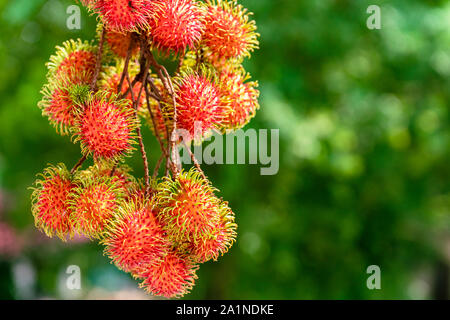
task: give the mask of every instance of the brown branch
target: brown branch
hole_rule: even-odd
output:
[[[134,44],[134,37],[132,33],[129,46],[127,50],[127,55],[126,55],[124,68],[121,76],[120,81],[117,88],[117,93],[119,93],[121,92],[124,80],[125,80],[126,74],[128,74],[128,68],[132,53],[132,51]]]
[[[84,162],[87,158],[87,155],[86,154],[82,156],[79,160],[74,166],[71,170],[70,173],[71,174],[75,173],[75,172]]]
[[[158,161],[157,162],[155,167],[154,170],[152,178],[154,180],[156,180],[161,164],[164,158],[168,159],[167,158],[164,154],[165,153],[162,153]]]
[[[90,88],[92,91],[96,91],[97,87],[97,80],[100,72],[102,59],[103,57],[103,48],[105,39],[106,29],[107,28],[103,27],[99,44],[96,60],[95,72],[94,73]]]
[[[203,170],[202,170],[200,165],[191,150],[184,141],[183,143],[184,145],[189,154],[194,165],[200,173],[205,180],[207,180],[207,178]]]
[[[172,170],[175,176],[177,176],[179,172],[177,164],[179,163],[179,156],[176,148],[175,133],[177,129],[177,111],[175,95],[174,88],[170,76],[167,71],[166,68],[158,63],[150,50],[146,50],[150,62],[156,69],[158,76],[163,83],[166,90],[169,94],[171,96],[174,110],[173,118],[173,126],[171,134],[168,138],[170,142],[170,150],[172,166]]]

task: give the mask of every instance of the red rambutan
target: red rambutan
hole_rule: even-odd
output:
[[[196,244],[213,236],[218,223],[224,215],[229,215],[227,207],[221,199],[217,198],[213,193],[218,190],[214,189],[208,180],[204,179],[197,169],[193,168],[189,172],[183,171],[174,179],[167,178],[157,186],[155,197],[155,203],[158,209],[157,215],[169,237],[175,243],[182,243],[191,242]]]
[[[56,54],[50,57],[50,61],[46,64],[49,70],[48,77],[50,81],[54,80],[55,76],[66,78],[67,81],[71,83],[83,83],[87,84],[91,82],[95,73],[96,61],[96,52],[97,48],[86,41],[82,42],[79,38],[77,41],[71,40],[64,42],[62,46],[57,46],[57,50]]]
[[[197,277],[196,272],[199,267],[186,257],[173,251],[168,253],[160,264],[146,267],[143,271],[133,275],[134,277],[144,279],[140,286],[140,287],[145,289],[148,293],[155,295],[163,296],[167,298],[178,298],[188,293],[192,288]]]
[[[128,51],[132,38],[132,32],[118,32],[111,30],[106,29],[105,38],[107,44],[110,50],[116,55],[121,58],[126,58]],[[138,54],[139,50],[139,46],[137,44],[132,47],[131,55],[134,56]]]
[[[251,77],[242,69],[236,69],[232,71],[227,70],[223,71],[220,77],[220,89],[223,101],[229,108],[225,110],[225,115],[223,118],[221,125],[223,131],[240,129],[244,126],[254,117],[256,112],[259,108],[258,99],[260,92],[256,89],[259,83],[255,82],[244,82]]]
[[[157,264],[161,263],[170,248],[170,244],[166,238],[153,210],[151,202],[143,201],[137,199],[121,205],[113,221],[107,228],[102,243],[106,246],[105,252],[113,261],[118,267],[127,272],[131,272]]]
[[[77,185],[72,180],[69,172],[63,164],[48,167],[40,176],[43,178],[37,180],[32,196],[32,211],[35,221],[36,227],[44,232],[50,237],[55,235],[66,241],[66,237],[72,235],[72,224],[70,218],[71,212],[70,203],[71,193]]]
[[[198,139],[197,134],[202,136],[210,130],[218,126],[221,121],[224,106],[221,103],[220,92],[212,76],[206,71],[198,73],[192,71],[184,72],[181,77],[177,79],[175,91],[176,101],[177,128],[186,130],[190,135],[191,139]],[[169,113],[172,112],[169,107]]]
[[[89,86],[80,81],[75,81],[71,83],[64,77],[44,86],[41,92],[43,95],[43,99],[38,104],[42,111],[42,114],[48,117],[51,124],[56,128],[57,132],[63,135],[67,134],[70,128],[75,125],[77,109],[82,101],[88,96]]]
[[[90,2],[88,6],[101,16],[103,23],[111,30],[118,32],[131,32],[146,28],[148,24],[147,22],[150,12],[149,7],[152,0],[94,0]]]
[[[249,21],[249,14],[246,9],[240,5],[234,0],[207,0],[206,27],[202,38],[204,42],[212,52],[217,59],[222,58],[233,58],[249,56],[251,51],[258,47],[257,33],[255,32],[256,26],[254,21]]]
[[[219,256],[227,252],[228,250],[233,244],[235,242],[237,225],[234,222],[234,214],[228,206],[227,203],[223,203],[223,209],[221,219],[215,223],[215,226],[211,234],[207,237],[195,243],[190,243],[188,246],[188,250],[195,261],[199,263],[203,263],[211,259],[216,261]]]
[[[111,222],[123,196],[121,188],[109,177],[98,177],[96,178],[83,175],[77,176],[77,187],[74,188],[69,202],[72,213],[70,217],[74,228],[77,232],[90,238],[100,238],[105,230],[105,226]]]
[[[204,27],[204,12],[198,5],[195,0],[156,0],[151,2],[151,14],[149,20],[149,33],[151,37],[153,45],[159,49],[167,53],[171,52],[177,54],[185,50],[188,46],[191,47],[200,40]]]
[[[80,141],[83,154],[92,154],[95,159],[114,159],[127,154],[133,150],[134,138],[134,130],[137,124],[134,112],[127,99],[117,100],[117,96],[113,94],[98,93],[89,97],[85,104],[84,109],[80,111],[73,131],[74,133],[75,141]]]

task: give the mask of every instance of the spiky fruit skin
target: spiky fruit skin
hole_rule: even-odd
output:
[[[204,27],[204,12],[197,4],[195,0],[156,0],[151,3],[150,9],[151,13],[149,20],[149,32],[154,46],[166,53],[172,53],[177,54],[185,50],[188,46],[192,47],[200,40]]]
[[[224,112],[223,109],[224,107],[221,102],[219,89],[212,77],[205,72],[195,72],[191,71],[186,73],[179,78],[177,82],[175,91],[176,101],[177,128],[186,130],[189,134],[191,139],[202,138],[197,135],[202,136],[210,130],[214,128],[221,122],[221,118]]]
[[[108,178],[99,178],[83,177],[78,179],[78,186],[73,191],[70,200],[70,207],[72,211],[71,220],[73,227],[78,233],[94,239],[99,239],[105,231],[106,226],[111,223],[123,195],[120,189],[112,179]]]
[[[237,226],[235,222],[234,214],[228,206],[227,203],[222,203],[223,208],[220,219],[215,224],[215,226],[212,232],[209,236],[202,239],[196,243],[194,242],[189,243],[188,250],[193,259],[198,263],[203,263],[211,260],[217,261],[218,257],[226,253],[236,240],[236,230]]]
[[[249,56],[251,51],[258,47],[256,28],[254,21],[249,21],[249,15],[245,9],[234,0],[207,0],[208,9],[205,21],[206,28],[202,38],[204,43],[212,52],[216,59],[226,58],[225,59]]]
[[[259,108],[258,99],[260,92],[256,89],[259,83],[255,82],[244,82],[251,77],[242,70],[244,69],[234,69],[230,70],[224,70],[220,77],[220,89],[224,103],[230,107],[226,109],[221,125],[222,127],[222,131],[235,130],[242,128],[254,117],[256,112]]]
[[[104,237],[105,252],[119,268],[127,272],[133,272],[140,269],[160,264],[168,252],[171,244],[166,238],[163,230],[157,219],[151,203],[146,201],[142,201],[138,199],[126,203],[121,206],[111,224],[107,228]]]
[[[111,51],[116,55],[121,58],[126,58],[128,51],[132,38],[132,32],[118,32],[111,30],[106,29],[105,38],[107,44]],[[133,49],[132,47],[131,55],[134,56],[138,54],[139,50],[139,46],[135,45]]]
[[[42,114],[48,118],[51,124],[55,127],[57,132],[62,135],[68,134],[71,128],[75,125],[77,110],[79,107],[79,101],[83,100],[88,94],[89,90],[89,86],[80,79],[73,79],[70,81],[66,78],[61,78],[55,80],[52,82],[45,85],[41,91],[43,95],[43,99],[38,103],[38,107],[42,110]]]
[[[120,190],[121,194],[127,195],[130,193],[136,183],[136,179],[130,174],[131,169],[127,165],[121,164],[117,164],[113,162],[105,161],[96,163],[87,169],[79,172],[77,177],[81,179],[111,179]]]
[[[134,130],[137,124],[134,112],[127,100],[118,100],[116,95],[108,95],[99,93],[89,97],[85,103],[84,108],[77,117],[75,129],[73,130],[75,141],[80,141],[83,154],[92,154],[95,159],[117,159],[133,150],[134,138],[135,137]]]
[[[129,32],[138,31],[139,28],[145,29],[148,25],[147,21],[150,13],[149,6],[152,0],[97,0],[88,2],[88,7],[100,15],[104,24],[111,30],[118,32]]]
[[[65,241],[67,237],[72,234],[72,223],[70,218],[71,214],[70,202],[72,191],[76,188],[76,184],[72,180],[69,172],[63,164],[59,164],[45,169],[41,175],[41,179],[38,179],[35,184],[36,186],[32,195],[32,211],[35,221],[36,227],[45,233],[49,237],[57,236]]]
[[[140,287],[145,289],[150,294],[163,296],[167,298],[178,298],[188,293],[192,288],[197,277],[196,272],[198,268],[190,259],[175,252],[173,251],[168,253],[160,264],[149,266],[143,271],[134,275],[134,277],[143,279]]]
[[[175,243],[192,243],[196,244],[209,238],[213,235],[217,225],[224,215],[228,214],[227,207],[221,199],[217,198],[213,193],[217,190],[211,186],[210,182],[202,177],[198,171],[194,168],[187,172],[183,170],[175,179],[167,178],[157,186],[157,192],[155,195],[155,201],[158,211],[158,218],[161,222],[169,238]]]
[[[49,71],[47,76],[51,82],[55,77],[59,78],[63,77],[68,81],[72,83],[90,83],[92,80],[94,75],[96,64],[96,54],[97,48],[86,41],[82,41],[79,39],[75,40],[77,41],[71,40],[64,42],[62,46],[57,46],[57,50],[56,54],[50,57],[50,60],[47,64]]]

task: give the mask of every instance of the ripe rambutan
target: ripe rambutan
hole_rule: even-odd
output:
[[[157,186],[155,197],[155,203],[158,209],[157,215],[169,237],[175,243],[181,243],[190,242],[197,244],[213,236],[218,223],[222,217],[228,215],[228,208],[221,199],[217,198],[213,193],[218,190],[214,189],[208,180],[204,179],[197,169],[193,168],[189,172],[183,171],[174,179],[167,178]]]
[[[222,131],[239,129],[243,127],[254,117],[256,112],[259,108],[258,99],[260,92],[256,89],[259,83],[255,82],[245,82],[251,77],[241,68],[234,68],[234,70],[225,70],[221,73],[219,82],[220,84],[220,90],[224,104],[230,106],[226,109],[226,114],[223,118],[221,125],[222,127]]]
[[[99,93],[89,96],[85,104],[84,109],[79,111],[77,118],[76,125],[72,131],[74,132],[75,141],[80,141],[83,154],[92,154],[95,159],[116,159],[132,151],[135,137],[134,130],[137,125],[135,114],[128,101],[124,99],[118,100],[116,95],[112,94]]]
[[[190,243],[188,246],[188,250],[195,261],[199,263],[203,263],[211,259],[216,261],[220,254],[221,256],[228,251],[235,241],[236,235],[236,231],[237,226],[234,222],[234,214],[225,202],[222,203],[223,209],[221,219],[215,223],[215,226],[211,234],[207,237],[195,243]]]
[[[219,87],[216,85],[214,77],[207,71],[202,71],[198,73],[193,71],[187,71],[180,76],[176,81],[175,95],[176,101],[177,128],[186,130],[190,135],[191,139],[202,138],[197,135],[203,135],[220,124],[224,111],[224,107],[221,103]],[[168,107],[166,113],[174,113]]]
[[[86,179],[90,178],[94,179],[103,178],[110,178],[114,182],[124,195],[127,195],[134,187],[136,183],[136,179],[130,174],[131,168],[124,164],[116,163],[108,161],[102,161],[96,163],[85,170],[83,170],[78,173],[78,177],[82,179]]]
[[[106,246],[105,252],[113,261],[118,267],[127,272],[131,272],[154,265],[161,263],[167,254],[170,247],[170,243],[166,238],[161,226],[156,218],[151,202],[135,199],[121,205],[112,223],[107,226],[102,243]]]
[[[112,30],[106,29],[105,36],[105,40],[108,48],[117,56],[121,58],[126,58],[128,51],[132,38],[132,32],[119,32]],[[139,51],[139,46],[136,42],[132,49],[131,54],[132,56],[136,56]],[[98,34],[101,34],[103,26],[99,23]]]
[[[249,15],[251,14],[234,0],[207,0],[206,28],[202,37],[203,41],[217,59],[223,58],[227,59],[241,57],[249,57],[251,51],[258,47],[258,42],[257,37],[259,36],[256,32],[256,26],[254,21],[249,21]]]
[[[192,288],[197,277],[196,272],[198,269],[198,265],[194,264],[190,259],[171,250],[165,257],[161,263],[157,265],[152,265],[143,269],[143,271],[132,275],[136,278],[144,279],[140,286],[140,287],[145,289],[148,293],[155,295],[163,296],[167,298],[178,298],[188,293]]]
[[[64,164],[58,164],[60,165],[47,167],[40,176],[43,177],[35,182],[35,186],[32,196],[32,211],[35,221],[36,227],[44,232],[47,236],[51,237],[55,235],[63,240],[72,235],[72,223],[70,219],[71,209],[69,203],[71,198],[71,194],[77,185],[72,180],[69,172],[66,168]]]
[[[56,77],[64,77],[71,83],[83,83],[88,84],[93,80],[96,64],[96,55],[97,47],[92,45],[86,41],[82,42],[79,38],[77,41],[71,40],[64,42],[62,46],[57,46],[56,54],[50,57],[50,61],[46,64],[49,70],[48,75],[49,80],[51,81]]]
[[[149,7],[152,0],[92,0],[87,3],[89,8],[100,15],[103,23],[105,25],[111,30],[118,32],[128,32],[139,31],[139,29],[146,29],[148,24],[147,22],[150,12]]]
[[[151,2],[151,14],[149,20],[149,32],[153,45],[167,54],[171,52],[177,54],[185,50],[188,46],[192,47],[200,40],[204,27],[204,10],[199,6],[195,0],[156,0]]]
[[[83,175],[76,177],[78,187],[74,188],[69,202],[72,213],[70,217],[74,228],[77,232],[90,238],[101,238],[107,224],[111,223],[115,213],[123,196],[121,189],[114,180],[108,177],[101,177],[95,178]]]
[[[80,103],[88,96],[89,86],[81,81],[77,81],[69,82],[66,78],[62,78],[45,85],[41,91],[43,98],[38,104],[42,111],[43,115],[48,117],[51,124],[56,128],[57,132],[63,135],[67,134],[70,128],[75,125],[76,117],[76,111]]]

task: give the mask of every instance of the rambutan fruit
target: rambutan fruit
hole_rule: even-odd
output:
[[[90,238],[101,238],[106,226],[111,223],[115,213],[118,208],[123,196],[122,190],[112,178],[108,177],[99,177],[95,178],[89,176],[81,175],[76,177],[77,187],[73,189],[69,203],[72,211],[70,218],[73,227],[77,232]]]
[[[220,97],[220,91],[212,74],[207,71],[193,72],[195,71],[187,71],[176,79],[175,87],[177,128],[186,130],[190,135],[190,139],[199,139],[198,135],[202,136],[219,125],[224,112],[224,105],[222,105]],[[166,113],[173,113],[169,106]]]
[[[234,214],[225,202],[222,203],[223,209],[220,219],[216,222],[212,232],[208,237],[202,239],[196,243],[193,242],[188,245],[188,250],[195,261],[199,263],[203,263],[211,259],[216,261],[219,256],[222,255],[228,251],[235,241],[236,237],[236,231],[237,226],[234,222]]]
[[[73,130],[75,142],[80,141],[83,154],[92,154],[95,159],[115,160],[120,157],[126,155],[133,150],[134,138],[135,137],[134,130],[137,125],[135,114],[127,99],[118,100],[116,95],[103,93],[100,92],[89,96],[84,106],[84,109],[78,112],[76,124]]]
[[[166,238],[163,230],[157,219],[151,202],[135,199],[121,205],[115,216],[112,223],[107,226],[102,242],[105,246],[105,252],[117,266],[126,272],[131,272],[161,263],[168,252],[171,244]]]
[[[232,58],[245,57],[249,57],[251,52],[258,47],[258,35],[256,32],[256,25],[254,21],[249,20],[250,13],[234,0],[207,0],[207,11],[205,25],[205,30],[202,39],[203,43],[212,51],[214,57],[218,59],[223,58],[227,59]]]
[[[111,162],[112,161],[100,161],[91,166],[87,169],[79,172],[78,177],[82,179],[87,178],[97,179],[100,178],[110,178],[114,182],[124,195],[127,195],[130,191],[130,189],[133,189],[136,183],[136,179],[130,174],[131,168],[124,164]]]
[[[126,58],[128,51],[130,45],[132,40],[132,32],[119,32],[106,28],[105,33],[105,43],[107,44],[107,48],[116,56],[122,58]],[[131,56],[136,56],[139,51],[139,44],[135,42],[131,51]],[[98,37],[100,38],[100,34],[102,33],[103,25],[99,24],[97,32],[99,35]]]
[[[133,274],[134,277],[143,279],[140,287],[145,289],[149,293],[154,295],[163,296],[167,298],[178,298],[188,293],[192,288],[197,277],[196,272],[199,266],[195,264],[187,257],[179,254],[174,251],[170,251],[164,258],[160,264],[148,266],[138,273]]]
[[[151,12],[149,19],[149,34],[151,38],[152,45],[167,54],[172,53],[177,54],[185,50],[188,46],[192,47],[200,40],[204,27],[204,10],[199,6],[195,0],[156,0],[151,2],[150,8]]]
[[[148,25],[147,21],[150,13],[149,7],[152,0],[96,0],[92,1],[89,1],[88,6],[90,8],[95,12],[99,14],[104,25],[109,29],[118,32],[128,32],[139,31],[139,29],[146,29]]]
[[[70,220],[71,210],[70,205],[71,193],[77,187],[73,181],[69,172],[66,168],[64,164],[58,164],[60,165],[47,167],[41,175],[41,179],[36,180],[34,190],[32,196],[32,211],[35,221],[36,227],[44,232],[49,237],[57,236],[63,240],[72,235],[72,221]]]
[[[225,110],[225,115],[222,120],[221,127],[222,131],[233,130],[239,129],[243,127],[254,117],[256,112],[259,108],[258,100],[259,92],[257,89],[258,83],[256,82],[246,82],[251,76],[241,68],[234,68],[232,69],[224,70],[220,76],[220,90],[223,102],[230,107]]]
[[[89,85],[85,84],[81,81],[77,81],[69,82],[66,78],[62,78],[45,85],[41,91],[43,98],[38,104],[39,108],[42,110],[42,114],[48,117],[50,122],[56,129],[56,131],[62,135],[68,134],[70,128],[75,125],[76,117],[76,111],[80,103],[88,96],[89,90]]]
[[[93,79],[96,66],[96,55],[97,47],[90,44],[91,43],[79,39],[75,41],[73,40],[65,41],[62,46],[57,46],[56,54],[50,57],[50,61],[46,64],[49,70],[48,75],[49,80],[51,81],[56,77],[64,77],[71,83],[82,83],[89,84]]]
[[[158,207],[157,215],[169,237],[174,243],[183,243],[190,242],[196,245],[200,242],[209,239],[214,235],[214,231],[222,217],[228,215],[228,208],[221,199],[217,198],[213,193],[218,190],[214,189],[208,180],[204,179],[197,169],[193,168],[189,171],[182,171],[175,179],[166,177],[157,187],[156,193],[154,197],[156,206]]]

